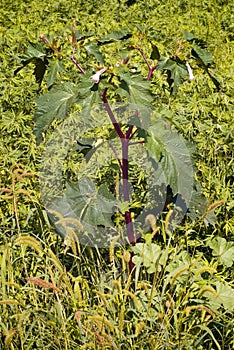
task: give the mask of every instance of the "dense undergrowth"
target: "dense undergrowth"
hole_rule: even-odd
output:
[[[115,1],[107,2],[69,1],[52,1],[48,4],[42,4],[38,1],[3,1],[0,10],[1,26],[0,39],[1,51],[0,92],[1,96],[0,145],[0,217],[0,348],[7,349],[215,349],[232,349],[234,345],[233,330],[234,287],[233,282],[234,231],[233,226],[233,78],[234,71],[233,60],[233,9],[230,1],[146,1]],[[184,33],[191,32],[205,44],[208,51],[212,53],[215,64],[210,70],[219,84],[218,89],[208,74],[204,75],[199,65],[193,67],[194,81],[183,83],[174,97],[170,94],[165,75],[155,74],[152,83],[152,88],[157,97],[154,102],[156,109],[166,111],[182,135],[196,146],[194,159],[197,167],[195,176],[200,182],[202,190],[208,201],[203,215],[197,216],[193,222],[189,217],[171,234],[163,215],[157,223],[159,242],[148,237],[133,248],[139,269],[134,277],[129,272],[130,248],[114,242],[109,248],[92,248],[81,246],[75,236],[64,239],[57,235],[42,204],[40,196],[39,175],[43,145],[37,146],[33,133],[34,123],[35,98],[42,92],[47,92],[46,82],[40,88],[33,75],[33,64],[14,74],[20,65],[19,58],[25,52],[29,42],[37,43],[41,33],[53,36],[60,40],[71,33],[71,26],[74,19],[80,32],[93,32],[101,36],[126,27],[141,41],[147,54],[150,50],[147,38],[154,42],[166,56],[178,50],[178,38],[182,40]],[[66,63],[66,80],[75,79],[77,71],[69,58]],[[216,222],[208,224],[205,218],[207,212],[216,214]],[[142,71],[148,72],[141,57],[136,55],[135,60]],[[106,173],[104,178],[110,178],[113,174]],[[111,51],[106,59],[111,61]]]

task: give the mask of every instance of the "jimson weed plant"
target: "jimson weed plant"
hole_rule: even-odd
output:
[[[57,232],[65,237],[71,232],[75,233],[82,244],[104,246],[110,243],[113,237],[133,246],[148,232],[154,232],[156,223],[161,212],[165,212],[166,227],[170,232],[187,214],[192,219],[200,217],[210,223],[214,223],[214,215],[210,212],[195,180],[193,174],[194,167],[191,154],[193,146],[183,139],[177,129],[170,111],[164,107],[160,99],[160,89],[175,98],[181,84],[196,84],[194,68],[201,74],[207,74],[216,89],[221,89],[212,69],[214,65],[211,53],[206,50],[205,43],[194,37],[193,33],[185,33],[183,38],[178,40],[176,51],[166,56],[161,53],[152,33],[143,33],[139,25],[135,33],[131,33],[127,28],[113,32],[103,37],[97,37],[92,33],[83,33],[77,30],[75,20],[70,33],[66,39],[61,37],[57,39],[41,34],[39,44],[30,43],[24,55],[20,59],[21,64],[16,73],[28,64],[34,64],[34,74],[39,86],[40,96],[36,99],[35,122],[34,134],[38,145],[44,142],[44,149],[41,171],[41,193],[50,218],[55,224]],[[130,271],[134,271],[133,252],[129,261]],[[139,70],[139,64],[145,62],[145,69]]]

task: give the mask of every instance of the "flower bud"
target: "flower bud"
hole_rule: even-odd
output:
[[[91,79],[96,83],[99,83],[101,74],[105,72],[107,69],[108,68],[102,68],[102,69],[97,72],[97,73],[92,76],[91,75]]]
[[[40,38],[44,41],[43,42],[49,46],[50,46],[50,42],[48,40],[45,36],[44,34],[40,34]]]
[[[191,81],[194,80],[194,77],[191,67],[187,61],[186,64],[186,65],[189,76],[189,80]]]

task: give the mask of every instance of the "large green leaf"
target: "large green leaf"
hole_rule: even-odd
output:
[[[221,237],[216,237],[216,238],[208,242],[208,246],[212,249],[212,255],[218,257],[219,261],[224,264],[228,267],[231,267],[234,261],[234,243],[230,242],[227,242],[225,238]]]
[[[217,298],[219,302],[223,305],[225,309],[230,310],[230,311],[234,309],[234,289],[226,283],[218,282],[216,284]]]
[[[78,220],[82,224],[83,230],[90,230],[90,234],[93,228],[98,226],[109,227],[113,227],[113,223],[111,219],[118,201],[114,197],[107,189],[105,185],[101,185],[100,187],[96,187],[94,182],[88,178],[84,178],[79,181],[79,183],[67,183],[63,197],[50,204],[48,209],[59,213],[65,219],[69,218]],[[62,235],[66,235],[67,232],[63,226],[58,229]]]
[[[137,265],[142,265],[146,268],[148,273],[153,273],[157,270],[161,271],[159,270],[162,268],[158,265],[163,263],[162,254],[166,252],[162,252],[160,246],[154,243],[148,243],[150,244],[144,243],[137,243],[132,249],[135,254],[132,260]]]
[[[145,145],[150,157],[155,161],[157,166],[156,175],[158,179],[158,183],[164,183],[170,185],[174,194],[179,193],[185,201],[187,206],[189,206],[194,180],[192,163],[189,149],[190,145],[176,131],[171,129],[171,125],[162,119],[158,119],[149,129]]]
[[[218,80],[209,69],[213,61],[212,57],[212,53],[210,52],[205,48],[206,46],[205,42],[202,40],[200,40],[193,35],[192,33],[186,32],[184,35],[185,40],[189,41],[192,47],[191,56],[197,61],[198,65],[202,67],[206,73],[207,73],[217,89],[218,90],[220,90],[221,83]]]
[[[212,55],[209,51],[205,49],[205,43],[204,41],[197,38],[191,33],[189,32],[185,32],[184,35],[185,40],[186,40],[191,43],[192,49],[192,54],[195,58],[200,59],[202,63],[206,66],[213,62],[212,59]]]
[[[121,82],[121,86],[120,88],[124,90],[126,95],[129,97],[129,102],[137,106],[137,105],[141,106],[142,105],[147,107],[151,107],[151,102],[154,101],[149,89],[150,83],[149,81],[148,81],[140,75],[138,74],[132,74],[128,72],[126,73],[122,73],[120,74]],[[121,93],[119,90],[116,92]]]
[[[171,186],[174,198],[173,202],[181,208],[183,212],[179,215],[177,220],[187,211],[188,216],[194,221],[203,217],[206,225],[210,224],[215,225],[216,217],[213,211],[211,211],[206,213],[207,200],[202,193],[202,189],[195,180],[193,174],[194,174],[191,154],[194,150],[192,145],[187,141],[185,141],[181,135],[171,129],[171,125],[162,119],[158,119],[148,130],[148,135],[145,146],[148,151],[150,156],[156,161],[156,166],[157,170],[156,174],[158,179],[158,184],[164,183]],[[183,205],[184,200],[187,208]],[[171,220],[174,219],[172,214]],[[180,195],[174,195],[178,193]]]
[[[91,32],[88,32],[84,34],[80,31],[78,30],[77,29],[75,33],[76,37],[76,40],[79,41],[84,39],[87,38],[94,36],[95,34]]]
[[[56,89],[54,89],[36,99],[37,106],[34,117],[35,124],[35,128],[34,133],[36,137],[37,145],[42,141],[42,135],[48,127],[54,118],[60,119],[64,119],[67,114],[69,106],[74,102],[77,95],[77,90],[72,84],[66,83]]]

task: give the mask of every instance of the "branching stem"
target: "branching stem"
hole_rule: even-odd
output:
[[[133,45],[129,48],[138,50],[146,63],[148,67],[148,73],[147,80],[151,80],[153,72],[157,67],[158,65],[157,63],[155,66],[151,66],[143,51],[140,47],[136,46],[133,46]]]
[[[112,150],[118,162],[121,169],[122,169],[122,164],[120,158],[120,157],[117,152],[115,148],[109,140],[108,143],[108,144]]]

